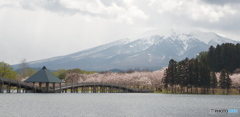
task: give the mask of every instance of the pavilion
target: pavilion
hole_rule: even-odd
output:
[[[35,87],[35,83],[39,83],[39,90],[42,92],[48,93],[51,92],[55,92],[55,84],[58,83],[59,83],[60,90],[58,91],[61,92],[61,83],[63,83],[63,81],[62,81],[54,75],[44,66],[41,70],[36,73],[24,81],[25,82],[29,82],[33,83],[34,88]],[[43,90],[42,85],[42,83],[46,83],[46,88],[47,89]],[[52,83],[52,90],[50,90],[49,83]]]

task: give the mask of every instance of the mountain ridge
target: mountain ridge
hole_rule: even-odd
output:
[[[46,66],[50,69],[56,70],[57,69],[65,69],[78,68],[86,70],[97,71],[109,70],[114,69],[119,69],[123,70],[139,68],[143,69],[147,69],[156,70],[161,68],[167,66],[169,60],[172,58],[176,60],[180,60],[186,58],[186,57],[191,58],[196,56],[199,52],[203,51],[207,51],[210,45],[216,46],[217,44],[228,43],[239,43],[239,41],[235,41],[218,35],[215,33],[208,33],[197,31],[188,33],[184,33],[172,31],[170,36],[160,35],[153,35],[143,38],[141,38],[131,41],[128,38],[122,39],[112,42],[95,47],[77,52],[63,56],[60,56],[41,60],[37,61],[29,62],[28,61],[29,67],[39,67]],[[13,65],[14,68],[18,65]]]

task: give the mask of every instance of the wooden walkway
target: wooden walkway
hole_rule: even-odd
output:
[[[21,91],[21,90],[25,92],[28,92],[34,90],[32,89],[37,90],[37,87],[33,85],[28,84],[24,82],[20,81],[7,78],[0,77],[0,93],[3,93],[5,89],[7,93],[11,93],[11,87],[16,87],[17,89],[17,93],[20,93]],[[6,86],[5,88],[3,87]]]
[[[127,87],[122,85],[106,83],[94,82],[86,82],[84,83],[80,83],[68,84],[62,85],[61,89],[63,90],[61,91],[67,91],[65,90],[70,89],[70,92],[74,93],[78,93],[79,91],[87,93],[85,92],[87,91],[93,93],[120,93],[118,92],[127,93],[153,93],[153,90],[151,89],[135,89]],[[61,88],[57,87],[56,90],[58,90]]]
[[[60,86],[52,87],[51,88],[48,92],[51,93],[66,93],[69,91],[72,93],[153,93],[153,90],[151,89],[136,89],[128,87],[122,85],[105,83],[93,82],[86,82],[84,83],[78,83],[64,84]],[[15,87],[15,88],[17,91],[17,93],[30,93],[28,92],[35,93],[46,93],[46,90],[43,88],[40,89],[39,87],[33,84],[31,84],[23,82],[16,80],[5,78],[0,77],[0,93],[5,93],[3,92],[9,93],[13,92],[11,87]]]

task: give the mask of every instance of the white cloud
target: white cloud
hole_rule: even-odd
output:
[[[149,5],[157,10],[160,14],[168,12],[176,15],[180,15],[184,17],[187,17],[194,20],[213,22],[217,22],[222,18],[223,18],[228,15],[228,14],[233,15],[236,13],[236,10],[230,7],[232,6],[228,5],[226,5],[220,6],[222,5],[208,4],[203,2],[199,0],[191,0],[193,1],[185,0],[162,0],[158,0],[156,1],[152,0],[150,4]]]
[[[116,3],[112,3],[110,6],[106,6],[99,0],[89,2],[88,0],[84,0],[78,1],[80,0],[74,0],[70,2],[68,1],[70,0],[62,0],[61,3],[62,4],[67,8],[71,9],[75,9],[79,10],[83,12],[87,12],[92,14],[93,15],[100,16],[100,18],[110,18],[110,20],[111,20],[122,23],[128,23],[133,24],[135,18],[139,19],[144,20],[148,19],[148,16],[142,11],[137,7],[129,3],[131,3],[130,1],[126,2],[126,7],[120,6],[119,7]]]

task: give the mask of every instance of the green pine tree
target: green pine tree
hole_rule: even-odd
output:
[[[215,72],[211,72],[211,85],[210,83],[212,90],[213,95],[215,93],[214,90],[217,86],[218,83],[217,78]]]
[[[229,90],[232,84],[232,81],[229,76],[229,72],[227,72],[226,75],[226,83],[227,95],[229,92]]]
[[[172,89],[172,93],[174,93],[174,86],[176,85],[176,81],[177,69],[177,62],[172,59],[169,61],[169,62],[167,75],[169,79],[169,83]]]
[[[224,68],[221,72],[220,77],[220,82],[219,80],[220,86],[222,89],[224,94],[225,93],[224,91],[226,88],[226,91],[227,89],[226,94],[228,94],[228,90],[230,89],[232,81],[231,80],[229,76],[229,72],[227,72]]]

